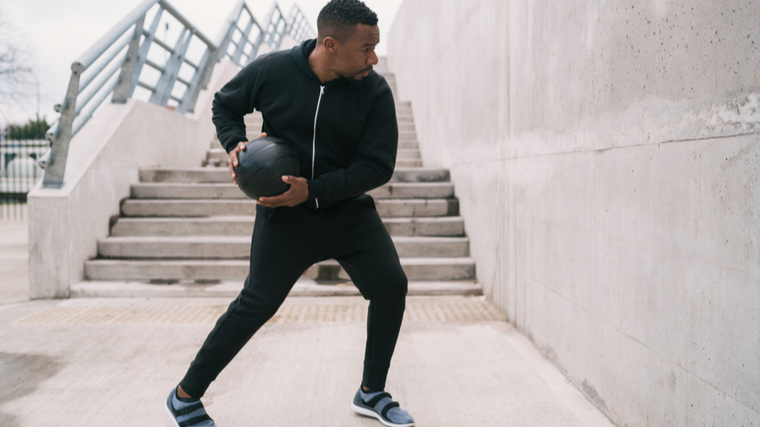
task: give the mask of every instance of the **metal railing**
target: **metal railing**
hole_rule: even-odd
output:
[[[237,1],[215,44],[165,0],[145,0],[125,17],[71,65],[72,74],[64,101],[54,107],[61,115],[46,133],[51,147],[38,162],[45,170],[42,187],[61,188],[63,180],[70,141],[82,128],[101,104],[111,95],[113,103],[124,103],[133,96],[138,87],[150,93],[148,102],[161,106],[175,102],[174,110],[181,114],[193,111],[200,91],[207,85],[215,64],[227,56],[238,66],[243,66],[255,58],[262,43],[266,43],[273,50],[278,50],[285,35],[289,34],[298,42],[316,35],[301,10],[295,4],[286,20],[278,4],[274,3],[265,25],[259,23],[244,0]],[[156,36],[164,11],[181,24],[181,30],[174,47]],[[188,53],[193,42],[200,42],[203,53],[198,61],[189,60]],[[153,46],[169,55],[162,66],[149,55]],[[157,82],[151,84],[140,78],[147,74],[146,67],[160,73]],[[150,15],[152,20],[146,29],[145,22]]]

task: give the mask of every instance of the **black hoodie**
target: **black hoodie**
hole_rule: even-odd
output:
[[[241,141],[247,141],[243,116],[255,110],[260,111],[263,117],[262,132],[290,143],[299,159],[301,176],[308,179],[309,199],[304,203],[313,209],[324,209],[342,200],[360,195],[389,181],[394,170],[398,139],[398,129],[392,93],[384,78],[374,71],[360,81],[354,81],[342,77],[322,84],[308,65],[308,57],[316,45],[316,39],[310,39],[287,51],[278,51],[263,55],[246,66],[215,95],[212,106],[213,120],[221,143],[228,153]]]

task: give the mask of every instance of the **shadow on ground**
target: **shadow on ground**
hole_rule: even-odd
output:
[[[64,363],[58,359],[43,354],[10,353],[0,352],[0,425],[7,427],[14,427],[19,426],[16,416],[2,411],[2,406],[11,401],[30,394],[36,390],[42,382],[53,376],[63,367]]]

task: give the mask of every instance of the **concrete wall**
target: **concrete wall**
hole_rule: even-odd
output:
[[[64,298],[69,296],[69,286],[84,279],[84,261],[97,255],[97,240],[108,236],[110,218],[120,214],[120,201],[130,196],[130,185],[137,182],[139,169],[152,166],[173,167],[199,167],[216,132],[211,121],[211,103],[214,93],[237,73],[237,67],[226,60],[216,66],[207,90],[201,92],[194,113],[183,116],[165,108],[133,99],[124,104],[105,104],[71,141],[64,179],[64,185],[61,189],[34,188],[28,196],[29,252],[29,286],[30,298]]]
[[[566,373],[567,377],[619,426],[711,425],[760,426],[760,31],[760,3],[748,1],[698,2],[651,1],[405,0],[389,33],[388,62],[396,76],[401,99],[411,99],[425,166],[450,167],[486,296],[508,312],[509,319]]]

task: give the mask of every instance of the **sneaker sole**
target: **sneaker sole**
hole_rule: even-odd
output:
[[[375,418],[383,424],[390,427],[413,427],[415,423],[399,424],[390,422],[385,420],[378,414],[374,411],[370,409],[356,405],[353,401],[351,405],[352,410],[361,415]]]
[[[168,406],[168,403],[165,403],[164,408],[171,419],[175,427],[179,427],[179,425],[176,419]]]

